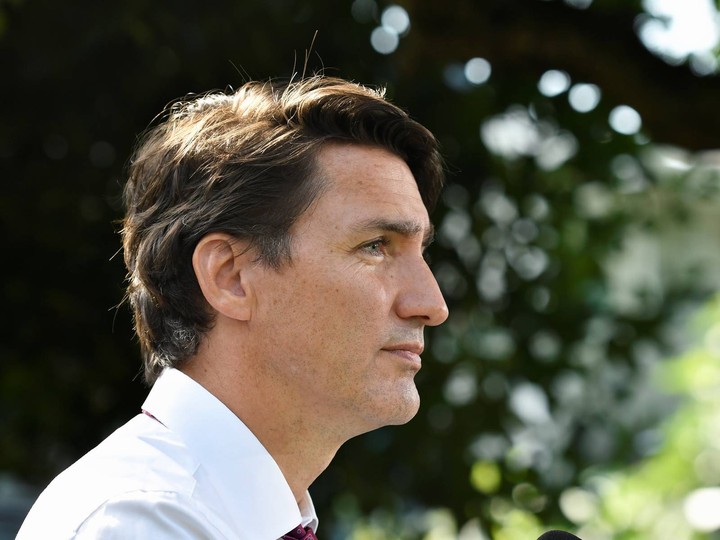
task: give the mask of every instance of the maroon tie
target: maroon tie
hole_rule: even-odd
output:
[[[317,540],[316,536],[311,528],[306,528],[300,525],[294,529],[283,536],[281,540]]]

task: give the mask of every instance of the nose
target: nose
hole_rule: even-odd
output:
[[[436,326],[442,324],[448,317],[449,313],[448,308],[438,284],[424,258],[420,257],[414,264],[407,265],[402,274],[402,282],[397,299],[396,310],[398,316],[404,319],[420,319],[425,326]]]

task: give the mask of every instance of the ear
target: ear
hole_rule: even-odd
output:
[[[251,250],[247,250],[247,244],[225,233],[211,233],[202,238],[195,248],[192,259],[193,268],[200,288],[207,302],[218,312],[232,319],[246,321],[251,317],[253,298],[249,284],[244,278],[249,267],[253,262]]]

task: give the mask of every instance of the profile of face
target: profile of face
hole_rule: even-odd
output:
[[[413,379],[421,367],[424,327],[439,325],[447,318],[448,309],[423,254],[433,229],[412,173],[402,159],[381,148],[330,142],[319,151],[318,170],[325,186],[318,198],[292,227],[292,259],[279,270],[265,269],[255,287],[256,303],[251,325],[255,346],[254,353],[265,359],[266,375],[287,388],[287,398],[295,400],[307,418],[322,423],[323,429],[336,430],[338,437],[347,438],[382,426],[407,422],[419,409],[419,396]]]

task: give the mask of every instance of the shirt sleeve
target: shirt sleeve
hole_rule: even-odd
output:
[[[195,501],[188,496],[173,492],[153,492],[129,492],[107,501],[94,511],[79,527],[74,537],[75,540],[125,540],[129,538],[137,539],[168,540],[230,540],[231,537],[221,532],[222,524],[212,522]]]

